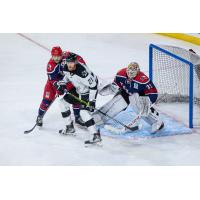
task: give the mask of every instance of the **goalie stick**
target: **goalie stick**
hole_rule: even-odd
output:
[[[142,127],[142,125],[140,124],[136,126],[132,127],[131,126],[135,124],[136,122],[140,120],[141,116],[141,114],[139,114],[127,125],[126,126],[126,127],[121,128],[117,127],[119,128],[116,128],[111,125],[107,124],[103,127],[107,130],[113,132],[117,134],[121,134],[126,132],[127,126],[128,128],[129,126],[129,131],[130,129],[131,128],[131,130],[135,130],[133,131],[140,130]]]

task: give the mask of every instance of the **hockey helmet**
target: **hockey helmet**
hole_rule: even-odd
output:
[[[71,53],[66,57],[65,61],[66,59],[66,62],[75,62],[77,58],[77,55],[73,53]]]
[[[55,47],[53,47],[51,51],[51,55],[54,56],[62,56],[62,51],[61,47],[57,46]]]

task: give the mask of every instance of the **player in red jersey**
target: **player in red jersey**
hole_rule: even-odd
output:
[[[57,47],[53,47],[51,51],[51,56],[52,56],[48,63],[47,68],[47,74],[48,78],[44,89],[42,102],[41,102],[38,113],[37,120],[36,119],[37,126],[42,126],[43,124],[43,118],[48,109],[53,102],[56,98],[57,96],[62,95],[63,95],[63,92],[61,87],[57,85],[57,82],[63,79],[63,74],[62,69],[60,63],[63,57],[64,57],[70,53],[71,52],[63,52],[61,48],[58,45]],[[78,104],[74,104],[73,107],[75,118],[75,122],[80,125],[84,127],[84,123],[82,120],[80,116],[80,105]],[[74,90],[74,86],[70,82],[66,84],[66,88],[69,92],[70,91]],[[83,59],[79,56],[77,54],[77,60],[78,58],[81,62],[85,63]],[[65,113],[61,113],[63,117],[64,115],[65,117]]]

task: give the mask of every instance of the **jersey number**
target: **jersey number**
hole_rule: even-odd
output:
[[[147,89],[149,89],[153,88],[151,84],[147,84],[149,85],[146,85]]]

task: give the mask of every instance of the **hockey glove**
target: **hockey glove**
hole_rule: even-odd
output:
[[[62,85],[58,83],[60,82],[56,82],[53,84],[56,88],[58,93],[58,95],[63,95],[66,88],[65,85]]]
[[[116,95],[119,91],[120,93],[120,89],[118,85],[114,83],[110,83],[104,86],[104,87],[99,90],[99,94],[103,96],[109,95],[112,94]]]
[[[92,100],[94,101],[89,101],[86,107],[86,109],[90,111],[90,112],[94,112],[96,104],[96,100]]]

